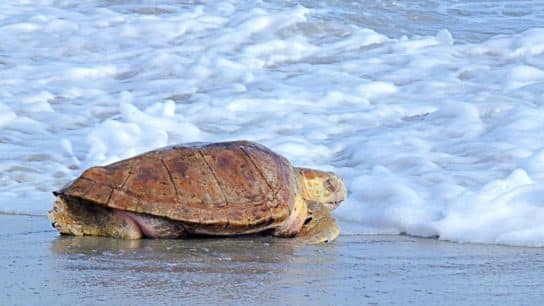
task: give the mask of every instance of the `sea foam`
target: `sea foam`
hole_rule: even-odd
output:
[[[436,10],[420,7],[421,23],[406,22],[401,11],[385,8],[362,15],[349,6],[357,3],[313,6],[255,2],[241,3],[226,1],[202,5],[107,3],[98,6],[84,3],[67,5],[62,0],[18,3],[0,3],[0,212],[45,214],[54,201],[51,192],[78,176],[88,166],[105,164],[166,145],[189,142],[246,139],[261,142],[290,159],[296,165],[336,171],[345,178],[350,197],[335,213],[345,234],[386,233],[436,237],[452,241],[544,246],[544,93],[544,29],[519,27],[539,20],[535,16],[505,17],[500,29],[474,27],[474,18],[484,24],[497,21],[481,7],[443,1]],[[456,22],[439,24],[441,11],[450,9]]]

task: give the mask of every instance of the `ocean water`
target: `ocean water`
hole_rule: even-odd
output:
[[[122,1],[7,0],[0,3],[0,213],[46,214],[54,199],[50,192],[70,181],[91,165],[105,164],[159,147],[183,142],[246,139],[260,142],[289,158],[296,165],[333,170],[345,177],[350,197],[335,213],[344,234],[399,233],[454,241],[533,246],[544,246],[544,43],[544,1],[360,1]]]

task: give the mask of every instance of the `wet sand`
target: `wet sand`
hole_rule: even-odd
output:
[[[0,305],[55,304],[59,305],[78,304],[84,305],[101,304],[135,305],[140,304],[267,304],[314,305],[363,304],[396,305],[416,304],[439,305],[482,304],[543,305],[544,301],[542,278],[544,274],[544,249],[472,244],[460,244],[401,236],[342,236],[334,243],[314,246],[297,244],[290,240],[265,237],[247,237],[232,239],[164,240],[125,241],[105,238],[60,236],[53,230],[46,217],[0,215]]]

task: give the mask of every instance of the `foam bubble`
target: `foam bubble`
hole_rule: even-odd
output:
[[[116,74],[117,70],[115,66],[111,65],[102,65],[95,67],[78,67],[70,69],[66,72],[68,79],[83,80],[102,79],[105,77],[110,77]]]
[[[437,33],[436,38],[441,44],[450,45],[452,45],[454,42],[453,36],[452,35],[447,29],[443,29]]]
[[[526,65],[520,65],[511,68],[507,80],[506,87],[509,89],[517,89],[522,87],[528,85],[544,81],[544,71],[535,67]]]
[[[358,86],[356,90],[360,93],[360,95],[368,99],[381,98],[379,97],[393,94],[397,92],[397,88],[395,85],[388,82],[378,81],[374,81],[376,82],[371,82]]]

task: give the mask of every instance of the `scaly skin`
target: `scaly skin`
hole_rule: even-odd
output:
[[[58,197],[52,209],[49,213],[49,218],[56,229],[63,234],[69,234],[77,236],[91,235],[96,236],[105,236],[126,239],[140,239],[143,235],[138,225],[132,220],[123,215],[116,214],[115,210],[95,205],[84,205],[77,201],[73,201],[68,204],[62,197]]]
[[[331,214],[331,211],[337,208],[340,203],[347,197],[347,190],[341,178],[334,173],[305,168],[295,168],[295,173],[299,186],[301,196],[305,203],[305,221],[302,227],[297,230],[297,236],[299,240],[308,243],[315,243],[330,242],[336,239],[340,232],[339,228]],[[291,217],[294,217],[292,212]]]
[[[306,243],[314,244],[333,241],[339,236],[340,230],[330,212],[336,208],[347,196],[347,190],[341,178],[334,173],[305,168],[295,168],[295,174],[299,185],[297,198],[295,206],[285,224],[283,225],[274,232],[274,236],[287,237],[292,237],[296,235],[298,239]]]
[[[307,218],[308,212],[306,205],[306,201],[300,196],[302,195],[297,195],[294,205],[287,220],[279,227],[273,232],[273,236],[284,237],[292,237],[298,234],[300,230],[303,226]]]
[[[311,201],[320,203],[332,211],[337,208],[342,201],[347,197],[347,189],[341,178],[332,172],[321,171],[313,169],[295,167],[295,172],[297,176],[302,196],[307,201]]]
[[[153,238],[176,238],[184,236],[186,233],[182,223],[148,215],[133,213],[126,211],[104,207],[96,205],[85,205],[77,201],[71,201],[69,205],[62,197],[57,197],[54,207],[49,213],[49,218],[52,222],[52,224],[60,233],[78,236],[90,235],[111,237],[125,239],[139,239],[144,237]]]
[[[296,238],[305,243],[314,244],[333,241],[339,236],[340,230],[328,208],[321,203],[313,201],[307,201],[308,211],[308,218]]]

